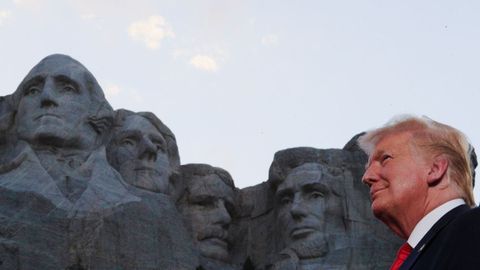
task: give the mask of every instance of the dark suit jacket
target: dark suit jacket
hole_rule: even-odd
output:
[[[464,204],[453,209],[446,214],[438,221],[434,225],[421,240],[399,270],[440,270],[449,269],[449,270],[480,269],[480,208],[471,209]]]

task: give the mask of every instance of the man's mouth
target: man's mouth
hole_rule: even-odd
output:
[[[143,172],[152,173],[159,174],[159,173],[154,167],[148,166],[139,166],[141,167],[137,167],[133,170],[140,173]]]
[[[383,188],[384,187],[380,188],[372,188],[370,192],[370,196],[373,201],[377,195],[378,195],[378,193],[386,189],[387,188]]]
[[[303,238],[316,231],[316,229],[311,227],[305,226],[303,227],[296,227],[293,229],[292,229],[290,233],[290,237],[295,239],[302,238]]]
[[[45,117],[56,118],[60,119],[61,118],[57,115],[49,113],[45,113],[47,114],[42,114],[36,117],[34,120],[37,120]]]
[[[207,242],[213,245],[218,246],[224,249],[228,249],[228,242],[224,239],[223,239],[216,237],[209,237],[211,238],[206,238],[201,241]]]
[[[228,233],[226,230],[219,228],[213,227],[208,227],[203,231],[202,231],[198,237],[199,240],[202,241],[208,242],[214,245],[226,248],[228,248]]]
[[[134,169],[137,171],[145,171],[156,170],[152,167],[142,166],[143,167],[138,167]]]

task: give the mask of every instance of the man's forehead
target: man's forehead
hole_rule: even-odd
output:
[[[321,168],[321,165],[317,164],[313,165],[306,165],[299,167],[295,169],[290,172],[282,183],[277,187],[277,192],[281,192],[283,190],[292,189],[297,190],[301,189],[301,187],[312,184],[319,183],[324,181],[324,175]]]
[[[27,76],[26,75],[25,81],[29,80],[36,77],[45,77],[50,76],[57,77],[61,76],[70,78],[73,80],[81,81],[84,75],[88,70],[82,65],[76,61],[69,57],[65,56],[51,56],[53,57],[48,57],[43,60],[31,69]]]
[[[378,153],[382,153],[393,149],[406,149],[406,148],[412,137],[412,134],[408,132],[400,132],[398,133],[394,133],[388,134],[384,136],[380,139],[378,141],[374,147],[374,149],[371,155],[372,156],[378,155]]]
[[[143,133],[154,134],[163,137],[161,133],[156,129],[150,121],[143,117],[142,116],[133,114],[134,115],[127,116],[127,117],[124,122],[121,129],[123,131],[137,130],[142,132]]]
[[[219,176],[213,174],[203,176],[198,176],[193,179],[189,182],[189,190],[191,195],[196,196],[201,196],[206,195],[204,196],[224,197],[228,198],[233,199],[233,189],[222,181]]]
[[[85,74],[86,69],[69,69],[60,67],[56,68],[55,67],[51,68],[47,68],[37,69],[33,70],[26,76],[25,81],[31,80],[31,79],[40,77],[43,78],[49,77],[60,78],[60,77],[69,78],[76,81],[81,82],[82,82]]]

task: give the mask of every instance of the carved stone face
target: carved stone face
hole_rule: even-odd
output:
[[[156,192],[167,192],[168,186],[168,179],[171,172],[167,152],[167,144],[165,139],[159,131],[144,117],[137,115],[131,115],[126,118],[122,126],[114,135],[114,146],[108,148],[111,165],[120,173],[125,181],[134,186]]]
[[[324,250],[319,253],[327,252],[327,247],[319,247],[314,245],[326,245],[325,236],[325,228],[328,221],[326,218],[326,212],[328,205],[328,201],[331,194],[326,177],[323,173],[319,164],[309,163],[296,168],[290,172],[286,178],[278,187],[276,192],[277,216],[282,237],[288,247],[308,246],[312,248],[321,248]],[[338,210],[341,211],[340,205]]]
[[[229,257],[228,228],[231,222],[231,215],[233,207],[233,199],[234,197],[232,188],[227,185],[216,175],[213,174],[192,179],[188,188],[186,202],[181,204],[180,208],[188,223],[190,224],[194,242],[198,248],[202,256],[209,258],[223,261],[227,261]]]
[[[19,137],[33,143],[54,145],[67,147],[72,146],[89,145],[96,136],[94,131],[87,122],[91,100],[83,76],[87,69],[66,58],[50,63],[46,60],[33,68],[20,87],[21,95],[16,116],[17,133]]]

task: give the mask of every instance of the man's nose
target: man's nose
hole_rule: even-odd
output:
[[[40,98],[41,98],[40,103],[41,101],[40,105],[42,108],[57,107],[58,103],[56,99],[55,86],[55,85],[52,79],[48,78],[47,78],[43,87]]]
[[[291,214],[294,219],[300,219],[306,216],[307,216],[307,208],[303,200],[299,195],[300,194],[296,194],[293,199],[293,200],[290,211]]]
[[[157,158],[157,149],[156,145],[149,139],[144,137],[141,140],[140,144],[139,155],[139,159],[155,162]]]
[[[366,169],[366,170],[362,178],[362,182],[367,185],[370,186],[378,179],[378,174],[376,171],[376,169],[375,164],[370,164]]]
[[[217,224],[221,225],[225,228],[229,228],[228,227],[231,222],[231,216],[227,209],[226,205],[224,200],[218,200],[216,204],[215,220],[215,224]]]

